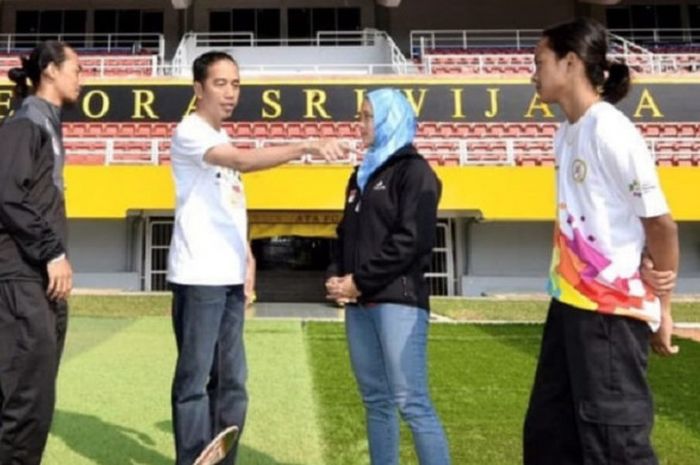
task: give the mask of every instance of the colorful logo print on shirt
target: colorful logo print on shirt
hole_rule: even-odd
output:
[[[585,217],[576,218],[568,213],[565,224],[556,223],[555,227],[554,248],[548,290],[550,295],[560,301],[579,308],[605,313],[625,315],[648,321],[652,318],[645,308],[647,303],[655,303],[655,296],[642,283],[638,272],[628,278],[610,275],[611,260],[596,247],[596,238],[583,232]]]

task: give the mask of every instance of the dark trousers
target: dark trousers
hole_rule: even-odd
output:
[[[54,410],[56,377],[65,339],[68,315],[66,302],[54,303],[47,299],[45,286],[41,282],[27,281],[0,281],[0,465],[29,465],[40,464],[51,424]]]
[[[172,409],[177,465],[191,465],[204,448],[217,434],[228,426],[235,425],[242,431],[245,419],[248,401],[245,387],[247,369],[243,337],[244,315],[244,297],[243,286],[187,286],[172,284],[173,298],[172,317],[178,352],[178,356],[172,390]],[[236,461],[237,443],[231,453],[224,459],[223,464],[230,465]]]
[[[646,376],[650,329],[645,322],[619,316],[607,315],[579,309],[553,300],[546,321],[536,375],[524,426],[524,465],[657,465],[657,460],[650,444],[650,435],[653,423],[653,403]]]

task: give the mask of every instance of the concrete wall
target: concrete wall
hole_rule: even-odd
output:
[[[700,222],[694,222],[690,223],[679,223],[679,236],[681,253],[679,275],[682,278],[694,278],[700,280]],[[693,290],[688,291],[700,294],[700,286],[698,286]]]
[[[461,239],[467,241],[465,249],[467,255],[464,261],[463,275],[461,280],[462,294],[472,296],[504,293],[535,292],[544,292],[551,255],[553,224],[548,222],[498,223],[492,222],[470,223],[465,230]]]
[[[253,71],[257,70],[256,66],[260,66],[268,72],[274,72],[276,68],[270,68],[271,64],[275,66],[283,73],[300,72],[308,74],[310,70],[309,66],[326,65],[340,65],[336,71],[325,69],[324,73],[349,73],[366,74],[366,65],[378,65],[374,71],[378,74],[385,73],[391,69],[391,52],[386,44],[383,48],[379,46],[371,47],[358,47],[354,46],[332,47],[328,46],[322,47],[305,46],[283,47],[234,47],[227,50],[241,65],[243,75],[248,70]],[[199,50],[194,52],[191,56],[197,56],[205,51]],[[380,44],[384,45],[386,41],[381,41]]]
[[[141,289],[139,275],[140,255],[135,246],[136,242],[132,228],[132,222],[125,220],[69,220],[69,255],[75,274],[75,287],[82,288],[116,289],[133,291]]]
[[[544,293],[551,257],[553,224],[534,222],[532,223],[470,223],[460,239],[466,241],[466,258],[463,262],[461,281],[463,294],[472,296],[505,293]],[[678,288],[679,293],[700,293],[700,222],[679,223],[679,233],[681,253]]]

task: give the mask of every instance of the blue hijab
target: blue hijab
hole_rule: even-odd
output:
[[[386,162],[398,150],[408,144],[412,143],[416,133],[416,117],[414,111],[403,92],[392,88],[383,88],[368,93],[366,98],[371,105],[373,113],[375,139],[373,144],[365,155],[357,174],[357,183],[362,192],[371,174]]]

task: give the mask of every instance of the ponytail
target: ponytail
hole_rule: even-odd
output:
[[[615,104],[624,98],[628,93],[631,86],[630,69],[626,64],[620,63],[613,63],[608,70],[608,76],[602,87],[602,94],[603,99],[610,103]]]
[[[22,67],[18,67],[12,68],[8,71],[8,79],[15,83],[14,93],[17,98],[23,99],[27,97],[29,93],[29,86],[27,81],[28,77],[29,77],[25,68],[27,59],[24,57],[19,58],[22,62]]]
[[[20,57],[21,63],[21,67],[16,67],[9,70],[8,77],[16,85],[14,90],[16,97],[22,99],[28,96],[30,92],[29,80],[34,89],[39,87],[44,69],[52,63],[59,66],[66,60],[65,48],[68,46],[61,42],[52,40],[43,42],[33,49],[28,57],[24,56]]]
[[[555,26],[544,31],[543,36],[547,38],[549,47],[554,51],[558,59],[562,59],[570,52],[578,56],[583,63],[586,76],[593,88],[597,90],[604,100],[614,104],[623,99],[628,93],[631,87],[630,70],[626,64],[620,63],[609,63],[607,58],[608,50],[608,34],[605,28],[597,21],[589,18],[579,18],[573,21]]]

